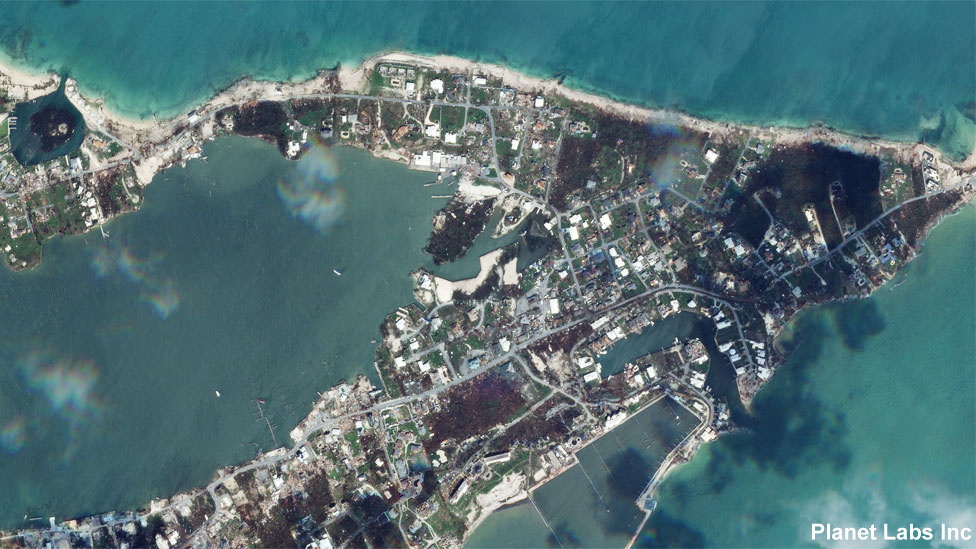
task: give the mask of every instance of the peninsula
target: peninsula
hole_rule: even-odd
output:
[[[650,444],[661,456],[660,465],[634,471],[633,512],[648,517],[655,507],[653,491],[671,465],[690,459],[699,446],[736,427],[754,396],[786,358],[776,336],[798,311],[809,306],[870,295],[917,255],[930,228],[974,197],[976,153],[958,163],[923,144],[857,137],[821,127],[803,129],[734,125],[620,103],[496,66],[450,57],[385,53],[354,67],[323,70],[307,81],[282,83],[240,80],[182,117],[136,121],[113,113],[101,100],[83,95],[76,82],[53,75],[35,76],[0,66],[0,247],[11,270],[39,265],[45,239],[99,229],[111,218],[140,208],[144,189],[162,169],[203,157],[205,142],[230,134],[258,137],[296,162],[316,147],[353,146],[437,175],[431,190],[454,197],[433,220],[427,250],[439,264],[467,255],[480,233],[518,231],[519,239],[481,257],[479,275],[454,282],[419,268],[415,273],[415,301],[389,314],[380,327],[373,382],[365,375],[327,390],[291,435],[290,444],[218,471],[208,486],[149,503],[140,511],[113,512],[0,534],[0,546],[151,546],[316,547],[459,546],[483,518],[502,505],[532,497],[535,489],[571,467],[586,467],[587,456],[629,427],[658,421]],[[656,350],[612,364],[607,357],[624,340],[654,329],[679,314],[707,320],[709,334],[686,335]],[[73,152],[32,165],[19,163],[10,150],[18,132],[33,132],[53,150],[83,130],[84,138]],[[74,126],[67,110],[47,110],[38,120],[17,120],[15,106],[62,92],[85,121]],[[729,379],[730,390],[713,389],[713,380]]]

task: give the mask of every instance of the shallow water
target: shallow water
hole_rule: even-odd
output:
[[[976,56],[976,6],[971,2],[930,4],[922,2],[790,3],[773,2],[555,3],[301,3],[282,9],[273,3],[83,3],[8,4],[0,21],[0,50],[26,66],[68,71],[84,89],[107,97],[110,105],[121,112],[145,117],[182,114],[243,75],[274,79],[304,78],[334,64],[355,65],[379,51],[398,49],[430,54],[443,53],[504,64],[540,77],[561,74],[573,86],[648,105],[670,107],[721,120],[804,126],[819,122],[849,131],[912,140],[922,137],[956,155],[970,152],[976,140],[973,108]]]
[[[976,320],[972,305],[976,299],[976,207],[969,206],[934,229],[921,255],[907,268],[901,285],[884,287],[869,299],[805,311],[792,324],[792,355],[753,402],[754,418],[749,431],[723,437],[704,447],[691,462],[674,470],[655,494],[660,503],[638,540],[638,546],[784,547],[810,544],[811,522],[845,525],[940,525],[970,526],[976,522],[976,362]],[[510,524],[530,523],[520,545],[538,547],[555,544],[531,507],[520,504],[488,518],[472,537],[471,546],[490,547],[495,539],[510,540]],[[592,536],[601,531],[597,523],[574,523]]]

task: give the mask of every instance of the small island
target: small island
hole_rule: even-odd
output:
[[[73,134],[76,124],[76,119],[68,110],[52,106],[47,106],[30,117],[30,132],[40,139],[42,152],[50,152],[67,142]]]
[[[700,445],[738,427],[754,396],[789,355],[777,337],[799,310],[827,302],[863,298],[882,286],[918,254],[930,228],[976,196],[976,155],[954,160],[925,145],[847,135],[827,128],[775,128],[728,124],[621,103],[491,65],[455,58],[386,53],[353,68],[336,67],[298,84],[239,80],[200,107],[172,120],[131,120],[116,115],[68,81],[64,93],[85,120],[73,128],[59,112],[40,110],[35,134],[46,136],[52,150],[81,135],[80,148],[27,169],[11,155],[0,131],[0,179],[4,187],[0,239],[7,267],[24,270],[39,264],[45,239],[99,229],[108,219],[139,209],[144,189],[161,170],[202,157],[205,142],[233,133],[265,140],[296,162],[317,147],[352,146],[433,174],[432,191],[454,197],[432,221],[427,249],[436,264],[463,258],[495,218],[495,232],[518,231],[518,238],[479,258],[480,272],[472,279],[449,281],[421,268],[413,273],[415,302],[390,313],[380,326],[373,380],[364,376],[323,391],[306,418],[291,431],[291,443],[217,472],[210,484],[131,512],[109,513],[0,534],[0,542],[35,548],[46,544],[292,546],[459,546],[484,517],[503,505],[527,499],[545,517],[533,491],[570,469],[584,468],[605,445],[624,445],[639,433],[655,433],[639,443],[654,448],[661,467],[633,458],[591,469],[594,486],[616,472],[635,488],[625,506],[645,519],[655,510],[654,491],[671,466],[691,458]],[[611,366],[607,355],[629,337],[691,316],[695,327],[665,344]],[[0,68],[0,85],[9,95],[34,97],[53,91],[60,81]]]

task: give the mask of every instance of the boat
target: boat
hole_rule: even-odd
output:
[[[257,402],[261,404],[265,404],[266,402],[263,398],[259,398],[258,397]]]
[[[333,269],[333,273],[338,276],[341,276],[342,274],[341,272],[335,269]]]
[[[216,397],[219,398],[221,395],[219,391],[215,390]]]

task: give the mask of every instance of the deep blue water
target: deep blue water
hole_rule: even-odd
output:
[[[401,49],[425,53],[446,53],[509,65],[536,75],[566,74],[571,85],[654,106],[672,107],[714,118],[772,124],[806,125],[814,121],[856,132],[913,140],[927,128],[926,139],[957,155],[972,150],[976,135],[972,112],[976,86],[976,39],[974,2],[822,3],[544,3],[300,3],[287,6],[268,3],[84,3],[5,4],[0,24],[0,50],[25,66],[69,71],[86,90],[105,95],[114,109],[143,117],[183,112],[244,74],[276,79],[300,78],[337,63],[354,64],[379,51]]]

